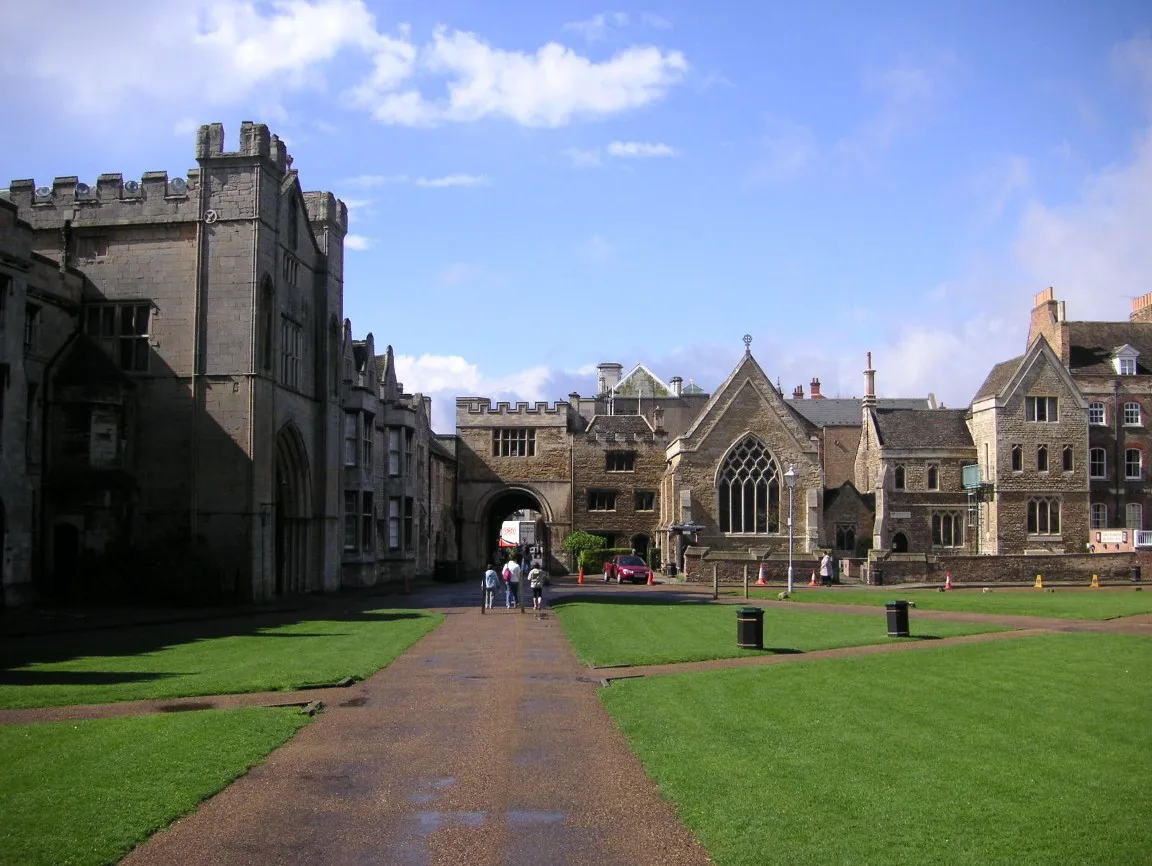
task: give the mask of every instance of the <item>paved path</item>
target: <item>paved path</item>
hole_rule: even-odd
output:
[[[556,866],[567,864],[674,866],[711,862],[660,795],[596,696],[597,678],[576,660],[552,614],[449,609],[446,622],[390,666],[356,688],[358,693],[327,707],[313,723],[246,776],[129,855],[124,864],[342,864]]]

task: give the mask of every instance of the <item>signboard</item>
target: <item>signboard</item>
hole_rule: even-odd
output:
[[[515,521],[506,521],[501,524],[499,544],[500,547],[516,547],[519,543],[519,523]]]
[[[911,517],[911,511],[899,511],[901,512],[892,511],[889,516],[894,519],[907,519]]]
[[[532,546],[536,545],[536,526],[535,522],[527,521],[521,521],[519,524],[519,544]]]
[[[1105,530],[1095,532],[1097,542],[1107,544],[1126,544],[1128,540],[1128,532],[1125,530]]]

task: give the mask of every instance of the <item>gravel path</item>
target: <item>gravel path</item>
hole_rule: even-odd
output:
[[[449,610],[446,622],[386,669],[358,686],[359,694],[329,705],[314,722],[250,773],[130,854],[125,864],[286,864],[291,863],[503,866],[581,864],[644,866],[707,864],[709,859],[660,795],[597,698],[598,679],[577,661],[553,616],[502,610],[483,615],[476,608]]]

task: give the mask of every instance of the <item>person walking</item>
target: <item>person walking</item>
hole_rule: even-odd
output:
[[[528,575],[528,580],[532,591],[533,605],[533,610],[538,611],[542,610],[542,596],[546,575],[539,563],[534,563],[533,567]]]
[[[496,590],[500,581],[500,577],[490,563],[488,565],[482,581],[482,585],[484,590],[484,607],[487,609],[492,609]]]
[[[825,586],[832,586],[832,559],[829,552],[825,552],[821,559],[819,568],[821,579],[821,584]]]
[[[509,561],[507,566],[508,576],[508,582],[507,586],[508,590],[509,607],[516,606],[520,604],[520,587],[521,569],[519,564],[514,558]]]

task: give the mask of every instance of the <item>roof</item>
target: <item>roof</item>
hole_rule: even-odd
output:
[[[1069,370],[1074,374],[1093,374],[1116,375],[1110,360],[1117,348],[1130,345],[1140,353],[1137,363],[1137,374],[1152,375],[1152,323],[1128,322],[1068,322],[1069,353]]]
[[[990,372],[972,400],[973,403],[991,397],[999,395],[1012,379],[1014,374],[1026,356],[1021,355],[995,365]]]
[[[429,437],[429,449],[430,453],[435,454],[446,459],[455,461],[456,457],[452,451],[435,436]]]
[[[876,408],[873,412],[881,445],[890,448],[924,449],[931,448],[973,448],[974,444],[965,420],[968,409],[915,410],[886,408]]]
[[[590,434],[599,433],[617,433],[643,435],[650,435],[653,431],[646,418],[640,415],[595,415],[585,431]]]
[[[846,481],[837,488],[826,489],[824,497],[823,510],[828,511],[841,495],[853,495],[866,507],[873,511],[875,510],[875,492],[860,493],[851,481]]]
[[[617,385],[611,389],[614,396],[634,397],[639,396],[662,397],[670,396],[670,388],[643,364],[637,364],[637,366],[619,381]]]
[[[862,426],[862,400],[857,398],[821,398],[817,399],[785,400],[788,405],[816,427],[841,426]],[[930,411],[927,398],[892,398],[877,400],[877,407],[884,408]]]
[[[705,390],[694,382],[694,380],[690,380],[688,385],[684,386],[681,393],[685,395],[704,395],[708,393]]]

